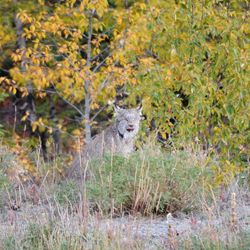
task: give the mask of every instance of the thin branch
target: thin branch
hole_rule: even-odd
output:
[[[97,59],[99,57],[106,51],[110,48],[108,47],[106,47],[106,48],[102,50],[99,54],[92,58],[91,61],[93,61]]]
[[[94,121],[97,116],[105,109],[110,105],[108,104],[106,104],[106,105],[99,109],[95,114],[90,120],[91,122]]]
[[[9,73],[9,70],[5,69],[1,67],[0,66],[0,71],[2,71],[6,73]]]
[[[93,72],[96,72],[106,61],[111,55],[111,52],[107,57],[103,58],[105,59],[99,63],[93,70]]]
[[[110,77],[110,75],[108,75],[103,81],[100,87],[99,92],[101,92],[107,85],[108,81]]]
[[[63,96],[57,89],[54,84],[51,85],[54,87],[55,91],[61,99],[65,102],[70,106],[76,110],[81,116],[82,117],[84,117],[84,113],[82,111],[69,101],[63,97]]]

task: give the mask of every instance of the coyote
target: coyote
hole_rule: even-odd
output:
[[[76,155],[73,161],[66,174],[67,177],[71,178],[78,177],[81,172],[81,166],[85,165],[88,160],[101,157],[106,153],[116,154],[120,154],[124,156],[128,156],[132,152],[134,151],[134,141],[137,134],[139,130],[139,123],[140,125],[142,106],[132,109],[124,109],[115,105],[115,121],[108,127],[100,133],[93,137],[92,140],[86,149]]]

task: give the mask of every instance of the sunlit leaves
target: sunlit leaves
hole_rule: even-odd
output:
[[[208,140],[211,146],[222,143],[220,147],[231,147],[223,150],[223,153],[234,152],[238,144],[244,142],[244,136],[247,132],[249,116],[249,105],[245,96],[249,96],[249,81],[245,69],[247,64],[245,59],[250,57],[247,51],[247,41],[244,33],[245,11],[239,3],[231,6],[223,5],[215,5],[209,2],[202,3],[193,0],[193,5],[184,3],[178,4],[156,0],[150,7],[150,13],[142,14],[142,24],[138,21],[128,28],[127,32],[132,41],[127,39],[125,48],[129,48],[126,54],[126,60],[130,59],[134,62],[135,54],[139,58],[138,77],[140,84],[135,87],[131,85],[131,99],[141,96],[144,102],[145,112],[149,119],[156,118],[158,128],[164,133],[170,130],[165,127],[171,125],[164,122],[169,115],[176,120],[175,129],[178,134],[179,142],[200,137],[200,142]],[[215,125],[213,133],[209,130]],[[188,101],[185,107],[185,97]],[[248,139],[245,135],[246,145]],[[133,51],[132,56],[128,51]]]
[[[12,81],[4,81],[5,89],[13,94],[18,90],[25,96],[25,86],[30,83],[36,91],[36,97],[47,99],[46,91],[52,89],[60,97],[76,105],[83,103],[86,94],[85,83],[90,81],[91,109],[98,109],[114,98],[119,86],[129,93],[128,104],[134,104],[139,99],[143,100],[144,112],[147,117],[146,123],[149,127],[152,119],[165,140],[171,132],[176,146],[195,140],[210,146],[214,149],[219,148],[223,156],[236,156],[238,151],[246,153],[245,145],[249,143],[248,131],[249,127],[249,67],[249,31],[247,7],[244,1],[175,1],[153,0],[148,4],[144,1],[100,0],[68,0],[49,6],[43,0],[35,12],[33,7],[20,8],[18,16],[24,24],[24,37],[27,43],[27,48],[20,50],[13,50],[11,57],[13,64],[9,72]],[[92,16],[91,59],[87,66],[87,60],[89,17]],[[5,27],[0,33],[0,48],[11,41],[12,36]],[[42,126],[42,122],[35,121],[33,126],[35,131]]]

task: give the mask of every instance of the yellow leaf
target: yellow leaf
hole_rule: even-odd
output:
[[[38,0],[39,4],[43,6],[44,4],[44,0]]]
[[[35,26],[33,25],[30,26],[30,31],[33,32],[35,31]]]
[[[26,121],[29,115],[29,112],[27,110],[25,114],[22,118],[21,121]]]
[[[41,132],[41,133],[45,132],[46,129],[45,126],[39,126],[39,132]]]
[[[0,84],[4,82],[6,78],[4,77],[0,77]]]
[[[72,134],[76,136],[80,136],[81,135],[81,131],[78,129],[76,129],[72,131]]]
[[[37,128],[37,122],[33,122],[32,125],[32,132],[35,132]]]

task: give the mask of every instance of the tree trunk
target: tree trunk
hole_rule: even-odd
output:
[[[54,142],[54,157],[60,155],[61,151],[61,133],[59,128],[55,127],[53,130],[53,134],[52,134]],[[50,118],[53,122],[53,124],[57,124],[58,122],[58,120],[56,116],[56,109],[54,103],[53,98],[50,94],[49,98],[50,102]]]
[[[23,31],[23,25],[21,21],[17,16],[16,13],[14,16],[14,20],[16,28],[17,38],[17,47],[20,49],[25,49],[26,47],[26,42],[23,36],[22,37]],[[21,66],[25,67],[24,65]],[[16,3],[16,1],[13,2]]]
[[[87,93],[85,95],[85,132],[86,146],[88,146],[91,140],[91,132],[90,115],[90,95],[91,94]]]
[[[85,107],[84,111],[85,119],[85,134],[86,146],[88,147],[89,144],[91,140],[91,133],[90,114],[90,109],[91,101],[90,88],[91,82],[89,74],[87,73],[85,81]],[[94,11],[91,10],[89,13],[88,24],[88,33],[87,52],[87,59],[86,64],[88,68],[89,71],[91,67],[91,54],[92,46],[91,48],[92,30],[92,22]]]
[[[25,55],[26,45],[26,41],[24,37],[23,36],[23,24],[20,18],[19,19],[16,12],[14,15],[14,21],[16,29],[17,39],[17,48],[21,50],[22,55],[21,66],[21,71],[25,73],[26,69],[27,59]],[[33,88],[32,83],[27,83],[28,96],[27,96],[25,101],[26,105],[25,111],[29,113],[29,124],[30,130],[31,132],[32,123],[37,119],[36,110],[33,93]],[[42,154],[43,154],[45,160],[47,160],[47,152],[46,141],[47,143],[46,135],[42,133],[38,133],[41,141]],[[18,0],[13,0],[14,5],[18,4]]]

